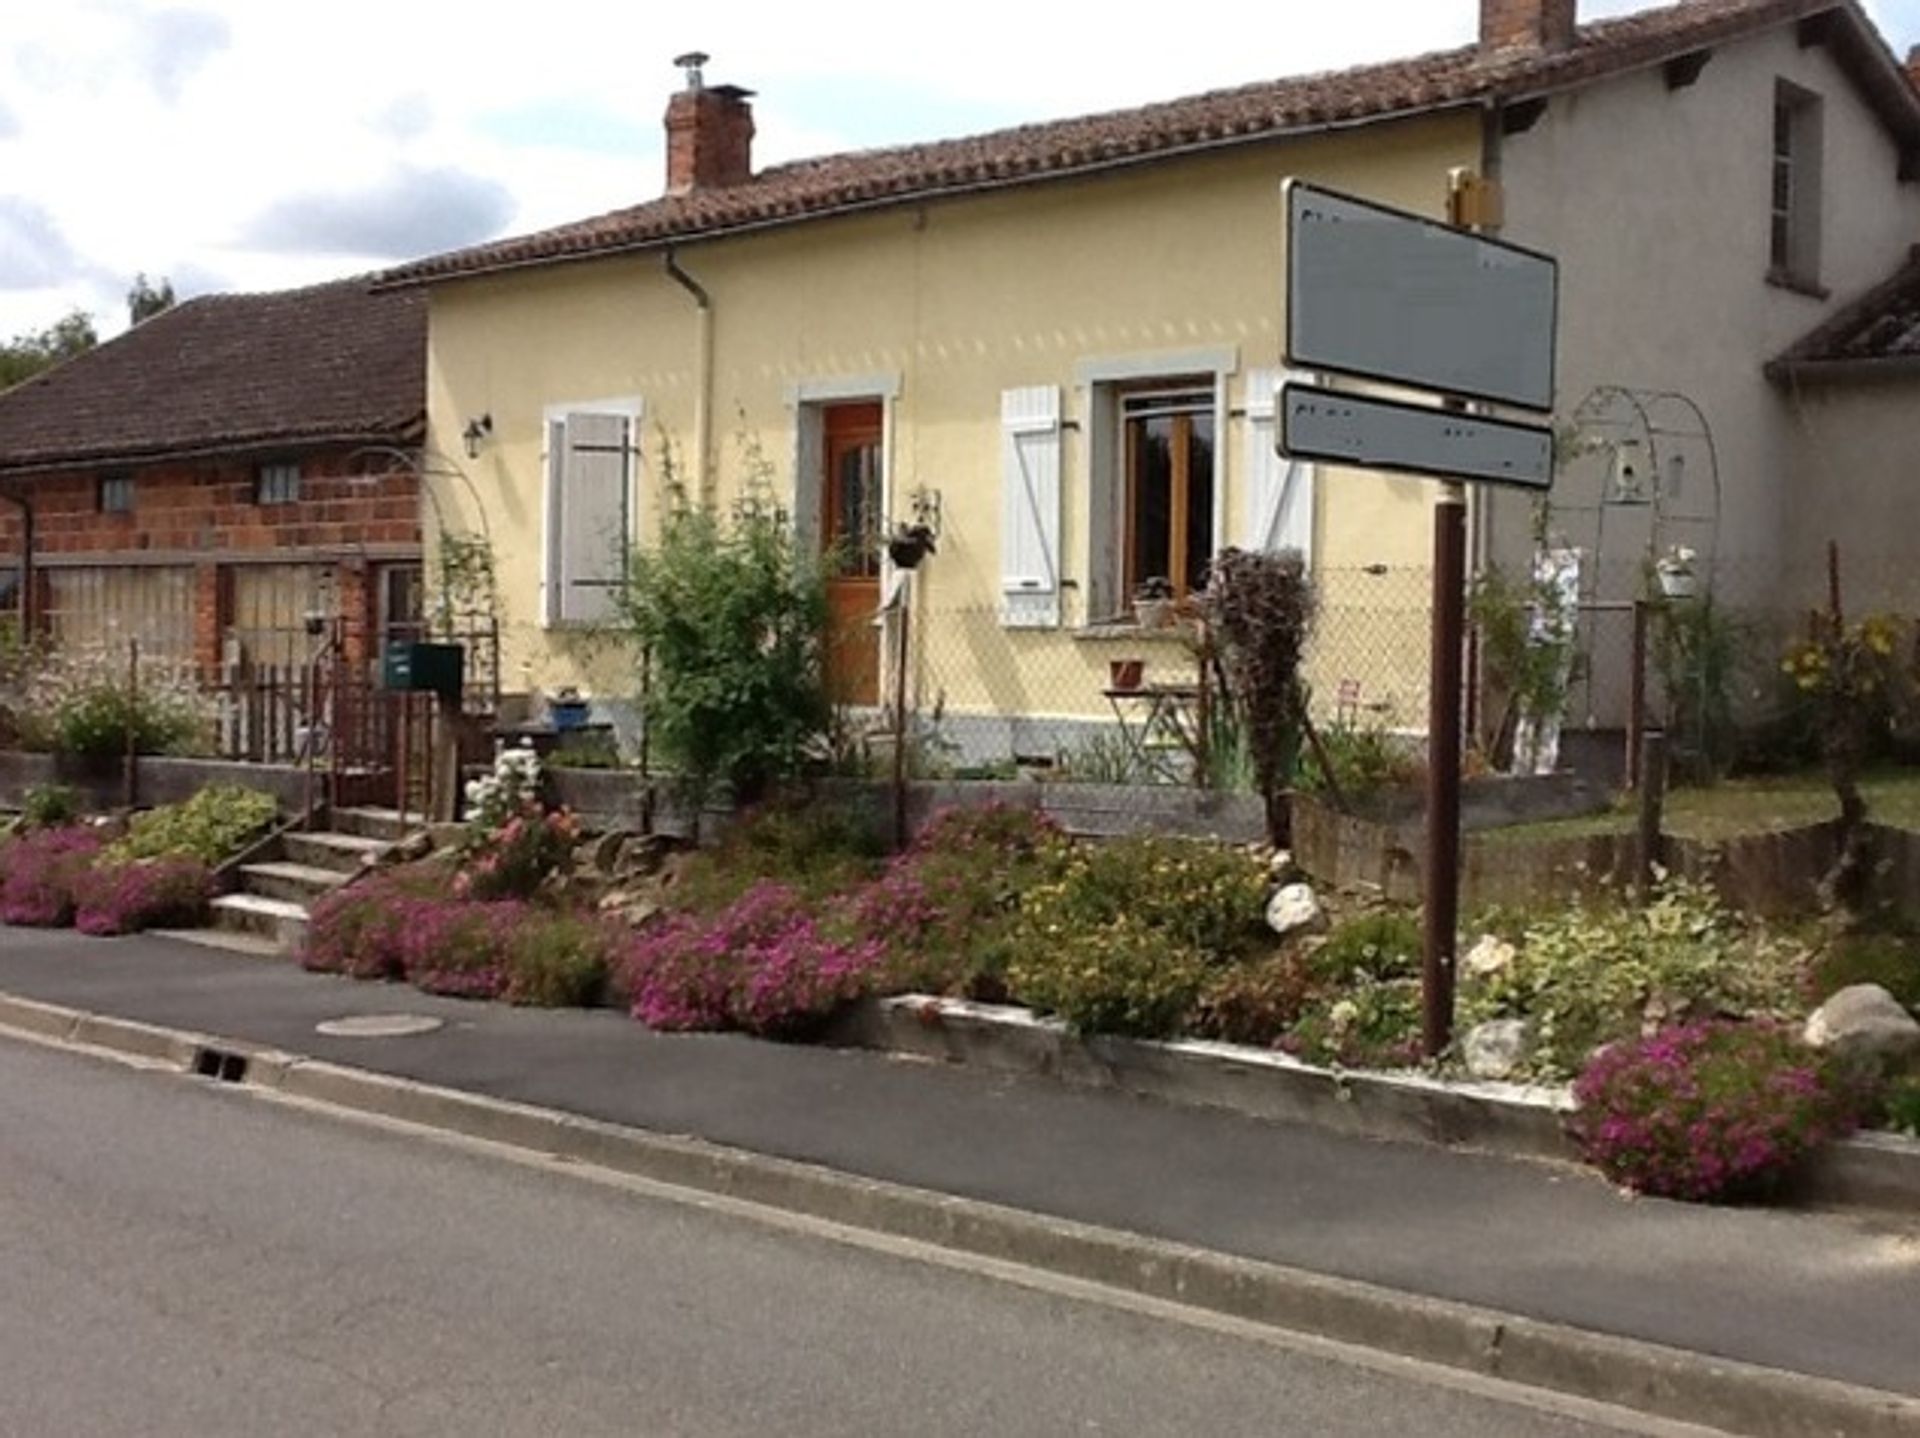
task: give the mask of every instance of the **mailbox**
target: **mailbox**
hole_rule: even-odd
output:
[[[384,657],[382,681],[384,689],[434,693],[450,700],[458,700],[462,693],[464,669],[464,649],[463,645],[404,641],[395,641],[388,644]]]

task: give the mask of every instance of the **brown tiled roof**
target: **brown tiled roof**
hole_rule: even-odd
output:
[[[1777,379],[1802,379],[1870,372],[1897,364],[1920,365],[1920,246],[1916,246],[1905,266],[1891,278],[1843,308],[1768,365],[1768,374]]]
[[[375,291],[364,277],[285,292],[219,295],[192,299],[0,395],[0,473],[331,443],[401,442],[417,435],[424,422],[426,350],[425,297],[413,291]]]
[[[1839,57],[1853,70],[1904,148],[1920,153],[1920,99],[1855,0],[1688,0],[1684,3],[1583,26],[1575,46],[1563,52],[1488,51],[1470,47],[1349,70],[1261,83],[1128,110],[1014,128],[962,139],[829,156],[770,168],[744,184],[663,198],[544,231],[423,259],[387,272],[382,283],[407,284],[656,246],[916,200],[1082,174],[1310,131],[1533,97],[1689,54],[1782,23],[1822,24]]]

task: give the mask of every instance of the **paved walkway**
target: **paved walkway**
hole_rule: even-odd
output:
[[[1831,1216],[1701,1208],[1624,1198],[1581,1171],[1333,1133],[858,1052],[779,1046],[730,1036],[654,1036],[618,1013],[534,1012],[437,999],[412,990],[304,974],[288,962],[229,956],[161,937],[105,940],[0,927],[0,992],[238,1040],[665,1133],[682,1134],[869,1176],[1725,1357],[1920,1395],[1920,1214],[1905,1232]],[[448,1026],[427,1036],[376,1040],[329,1038],[314,1030],[326,1018],[394,1012],[439,1014]]]

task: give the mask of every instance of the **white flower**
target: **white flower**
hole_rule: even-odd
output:
[[[1518,956],[1514,945],[1500,939],[1494,935],[1488,934],[1482,936],[1464,956],[1462,962],[1465,971],[1472,977],[1485,978],[1504,972]]]
[[[1352,1000],[1344,999],[1335,1003],[1329,1011],[1328,1018],[1330,1027],[1337,1033],[1343,1033],[1351,1028],[1360,1018],[1358,1005]]]

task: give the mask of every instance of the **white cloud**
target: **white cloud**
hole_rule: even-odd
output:
[[[514,213],[514,200],[499,182],[451,168],[401,168],[359,187],[305,191],[274,200],[246,225],[240,241],[248,248],[273,252],[371,258],[390,261],[460,247],[497,235]]]
[[[342,272],[342,247],[374,260],[562,222],[652,198],[662,186],[661,115],[680,78],[670,58],[695,46],[714,53],[708,77],[758,90],[756,157],[764,164],[847,147],[903,142],[1124,105],[1469,41],[1476,0],[1347,0],[1336,6],[1221,0],[1173,27],[1090,21],[1085,7],[977,0],[962,11],[903,11],[894,0],[842,0],[809,8],[763,0],[676,10],[624,0],[547,0],[534,13],[410,0],[334,0],[310,7],[260,0],[64,0],[57,4],[11,3],[0,45],[0,187],[18,272],[39,282],[0,290],[0,335],[47,323],[76,302],[117,328],[131,275],[193,274],[247,287],[305,283]],[[1589,17],[1639,8],[1643,0],[1582,0]],[[1910,0],[1875,0],[1875,14],[1914,22]],[[38,213],[67,248],[49,247],[19,216]]]

